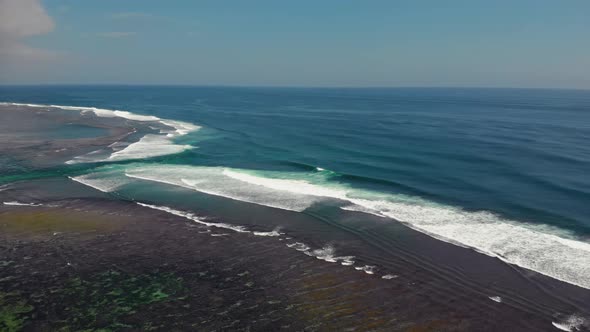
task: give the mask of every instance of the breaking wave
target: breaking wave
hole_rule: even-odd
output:
[[[202,127],[189,123],[175,120],[163,119],[155,116],[135,114],[127,111],[104,109],[92,107],[54,105],[27,104],[17,103],[0,103],[0,105],[9,105],[51,109],[57,109],[77,111],[83,114],[87,113],[91,113],[98,117],[117,118],[141,122],[152,122],[159,127],[153,127],[160,130],[158,134],[148,134],[142,137],[139,141],[132,143],[122,149],[117,150],[115,146],[109,146],[109,150],[99,150],[80,156],[74,158],[66,162],[66,164],[71,164],[97,162],[109,162],[136,159],[142,159],[179,153],[194,147],[188,145],[184,145],[173,143],[175,138],[186,135],[201,128]]]
[[[552,324],[554,326],[558,329],[564,331],[571,332],[580,331],[581,328],[587,325],[588,321],[584,318],[577,315],[571,315],[562,320],[557,321],[553,321]]]
[[[353,188],[342,183],[335,183],[315,174],[276,172],[259,172],[219,167],[163,166],[150,166],[130,167],[125,173],[127,177],[175,185],[205,193],[261,205],[295,211],[303,211],[313,204],[326,199],[340,201],[343,208],[397,220],[414,229],[444,241],[472,249],[508,262],[584,288],[590,288],[590,244],[584,239],[576,238],[565,231],[547,226],[527,224],[507,219],[486,211],[467,211],[457,207],[442,205],[419,198],[404,195],[386,194]]]

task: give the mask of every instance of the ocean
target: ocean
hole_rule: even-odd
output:
[[[40,109],[48,109],[48,105],[60,105],[51,109],[145,124],[121,143],[55,163],[35,164],[21,158],[0,157],[0,185],[7,186],[17,181],[66,177],[117,198],[188,218],[230,232],[246,232],[281,238],[286,245],[310,256],[388,278],[388,248],[401,241],[396,236],[398,222],[427,236],[500,259],[506,263],[584,288],[590,287],[590,91],[523,89],[400,88],[250,88],[170,86],[0,86],[0,102],[28,104]],[[109,130],[72,123],[44,132],[30,132],[45,139],[92,138]]]

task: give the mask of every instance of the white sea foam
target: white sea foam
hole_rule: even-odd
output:
[[[148,158],[165,155],[178,153],[192,148],[192,146],[175,144],[172,140],[177,137],[186,135],[190,132],[200,129],[197,125],[180,121],[164,119],[154,116],[137,114],[125,111],[105,109],[90,107],[55,105],[24,104],[18,103],[0,103],[3,105],[11,105],[32,107],[39,108],[56,108],[65,110],[78,111],[82,113],[86,113],[90,112],[99,117],[121,118],[129,120],[144,122],[155,122],[164,126],[160,135],[149,134],[142,137],[139,141],[129,145],[122,149],[114,149],[110,151],[98,150],[101,152],[110,154],[107,156],[102,155],[93,157],[89,153],[83,156],[79,156],[65,163],[70,164],[96,162],[104,162]]]
[[[277,228],[272,231],[268,232],[256,231],[252,232],[253,234],[257,236],[272,237],[278,237],[284,234],[285,233],[281,233],[279,228]]]
[[[167,134],[171,134],[177,136],[182,136],[187,134],[193,131],[199,130],[201,127],[190,123],[179,121],[173,120],[164,119],[160,120],[160,122],[165,125],[174,128],[174,132],[170,133],[171,132],[167,132]]]
[[[137,202],[138,205],[167,212],[193,221],[206,226],[228,229],[242,233],[250,233],[256,236],[277,237],[284,235],[279,228],[267,232],[261,231],[249,231],[245,227],[226,224],[208,222],[196,216],[192,213],[178,210],[169,207],[153,205]],[[121,179],[117,174],[113,174],[117,170],[98,172],[76,177],[71,179],[101,191],[106,192],[111,192],[130,182]],[[308,255],[327,262],[335,263],[339,262],[345,266],[351,266],[355,263],[354,256],[336,256],[334,248],[330,245],[325,246],[320,249],[311,250],[309,246],[300,242],[288,243],[287,247],[300,251]],[[187,181],[164,180],[160,179],[156,181],[181,186],[192,189],[194,185],[186,185]],[[136,178],[144,180],[151,180],[150,176],[142,176],[124,173],[126,178]],[[372,267],[366,267],[365,272],[369,274],[373,274]],[[217,233],[210,236],[223,236],[228,234],[219,234]],[[153,173],[147,172],[153,176]],[[137,172],[137,169],[132,170]]]
[[[181,145],[171,142],[167,137],[149,134],[143,137],[137,142],[131,144],[122,150],[113,153],[105,160],[114,161],[134,159],[140,159],[178,153],[193,148],[191,145]]]
[[[350,266],[354,265],[355,261],[351,259],[354,259],[354,256],[343,256],[341,262],[340,260],[341,265],[346,266]]]
[[[91,112],[100,117],[119,117],[131,120],[140,121],[160,121],[161,119],[157,117],[153,116],[149,116],[137,114],[125,111],[116,110],[104,109],[93,107],[74,106],[56,105],[29,104],[25,103],[18,103],[0,102],[0,105],[6,105],[23,106],[37,108],[56,108],[64,110],[69,110],[83,112]]]
[[[317,185],[301,180],[280,179],[253,175],[243,171],[225,170],[224,174],[235,179],[258,186],[262,186],[279,191],[344,200],[356,205],[360,211],[368,210],[375,214],[396,219],[417,230],[442,240],[470,248],[513,264],[586,288],[590,288],[590,243],[579,239],[569,239],[563,236],[547,232],[547,227],[543,228],[519,224],[514,221],[507,220],[485,211],[476,212],[466,211],[459,208],[437,204],[420,199],[401,195],[387,195],[375,193],[363,192],[342,186]]]
[[[252,232],[241,226],[236,226],[223,223],[215,223],[207,222],[202,219],[197,217],[192,213],[178,210],[163,206],[159,206],[136,202],[139,205],[150,208],[163,211],[192,220],[200,224],[210,227],[215,227],[228,229],[242,233],[251,233],[258,236],[279,236],[283,234],[277,229],[270,232]],[[335,256],[335,249],[330,245],[324,246],[322,249],[310,250],[311,248],[305,244],[300,242],[288,243],[287,247],[297,250],[321,260],[332,263],[339,262],[343,265],[350,266],[354,264],[354,256]],[[373,274],[374,266],[368,266],[368,265],[362,268],[367,274]],[[210,236],[227,236],[227,233],[211,233]]]
[[[74,177],[69,176],[70,179],[77,182],[95,189],[105,193],[113,192],[120,187],[130,182],[128,179],[119,177],[115,175],[113,176],[107,176],[109,174],[99,173],[97,174],[91,174]]]
[[[287,247],[292,248],[298,251],[307,252],[310,248],[310,247],[303,243],[299,242],[294,242],[296,243],[292,243],[286,244]]]
[[[312,250],[308,245],[300,242],[295,242],[286,244],[287,247],[292,248],[305,254],[308,256],[313,257],[331,263],[335,263],[339,262],[345,266],[351,266],[355,263],[354,256],[335,256],[335,250],[332,245],[327,245],[319,249]]]
[[[526,224],[502,218],[492,213],[484,211],[468,211],[455,207],[438,204],[414,197],[358,190],[339,183],[334,184],[322,178],[321,173],[305,174],[310,180],[297,179],[301,174],[272,172],[256,173],[250,171],[216,167],[169,166],[145,166],[127,169],[127,176],[165,183],[192,189],[205,193],[272,207],[295,211],[301,211],[324,199],[334,199],[342,201],[344,209],[358,211],[395,219],[414,229],[441,240],[472,249],[508,262],[584,288],[590,288],[590,244],[587,239],[579,239],[559,229]]]
[[[83,155],[77,156],[72,159],[65,162],[67,164],[89,163],[94,162],[106,161],[114,149],[111,147],[112,150],[103,149],[92,151]]]
[[[167,212],[171,214],[186,218],[195,222],[209,227],[213,227],[232,230],[236,232],[243,233],[251,233],[246,228],[242,226],[238,226],[222,223],[215,223],[204,221],[203,219],[196,216],[192,213],[178,210],[170,208],[171,207],[153,205],[137,202],[137,204],[146,207],[153,209]]]
[[[380,278],[388,280],[398,278],[398,275],[387,274],[385,275],[384,275]]]
[[[311,254],[318,259],[333,263],[339,262],[343,265],[350,266],[354,264],[354,256],[335,256],[335,251],[334,247],[330,245],[327,245],[322,248],[311,251]]]
[[[140,159],[148,158],[179,153],[193,148],[193,146],[176,144],[168,138],[169,137],[149,134],[142,137],[139,141],[132,143],[121,149],[120,146],[111,146],[111,151],[100,150],[101,154],[88,154],[75,157],[65,163],[67,164],[71,164],[97,162],[109,162],[125,160]]]
[[[570,332],[580,331],[582,327],[586,326],[588,322],[586,319],[577,315],[572,315],[560,321],[553,321],[552,324],[555,327],[560,330]]]
[[[485,212],[470,212],[448,207],[410,205],[406,203],[389,203],[383,208],[382,213],[405,223],[413,228],[445,241],[473,248],[481,252],[501,259],[509,263],[515,264],[582,287],[590,288],[590,244],[563,238],[556,235],[543,233],[525,226],[516,225],[512,222],[503,220],[492,214]]]
[[[491,300],[495,302],[501,303],[502,302],[502,298],[499,296],[489,296],[491,297],[487,297]]]
[[[324,197],[340,198],[346,196],[346,191],[338,188],[329,188],[324,186],[312,184],[303,180],[281,179],[269,178],[252,175],[244,172],[236,171],[229,169],[224,169],[223,175],[237,180],[255,185],[273,189],[282,192],[287,192],[304,195]]]
[[[38,108],[45,107],[49,107],[51,106],[47,105],[34,104],[20,103],[2,102],[0,102],[0,105],[13,106],[22,106]]]
[[[42,206],[42,204],[28,203],[24,203],[16,201],[6,201],[8,202],[3,202],[4,205],[13,206]]]
[[[377,211],[357,205],[345,205],[347,206],[343,206],[339,208],[346,211],[360,212],[368,214],[371,214],[380,217],[387,217]]]
[[[374,274],[374,271],[376,267],[377,266],[365,265],[361,267],[355,267],[356,270],[362,271],[368,274]]]
[[[224,168],[212,167],[178,166],[150,166],[148,167],[138,167],[128,169],[126,173],[128,177],[174,185],[198,191],[204,193],[271,207],[294,211],[302,211],[318,199],[316,198],[301,194],[286,192],[278,192],[276,190],[262,186],[254,186],[239,180],[229,177],[224,174]]]

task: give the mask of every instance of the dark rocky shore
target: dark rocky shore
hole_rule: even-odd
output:
[[[497,303],[484,297],[474,297],[472,293],[439,279],[437,275],[416,270],[415,279],[408,279],[407,275],[389,280],[318,260],[290,249],[274,239],[237,233],[221,233],[165,213],[144,208],[131,202],[97,199],[53,202],[53,207],[3,206],[0,211],[0,254],[1,330],[41,331],[116,330],[207,331],[241,330],[246,331],[323,331],[346,330],[370,331],[550,331],[555,329],[543,314],[541,302],[535,310],[525,305]],[[408,272],[419,268],[408,264]],[[450,300],[445,294],[454,294]]]

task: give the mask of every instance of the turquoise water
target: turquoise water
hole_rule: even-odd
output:
[[[89,159],[52,170],[38,170],[40,176],[72,176],[81,182],[117,196],[183,211],[197,211],[198,202],[208,195],[239,202],[304,214],[320,207],[394,219],[441,240],[472,248],[516,264],[586,288],[590,287],[590,177],[588,173],[590,162],[590,91],[502,89],[307,89],[91,86],[55,86],[51,87],[0,87],[0,101],[11,102],[82,106],[123,111],[181,121],[199,126],[163,141],[135,146],[133,153],[126,149],[110,160]],[[15,170],[3,174],[2,183],[21,177],[17,167],[0,168]]]

